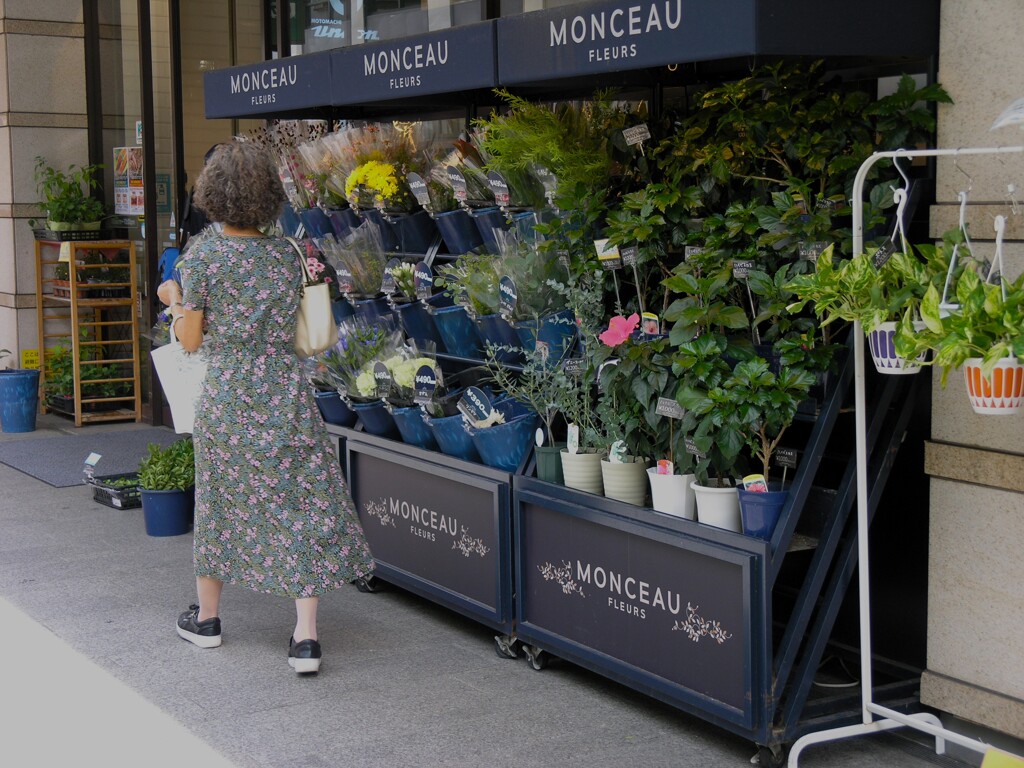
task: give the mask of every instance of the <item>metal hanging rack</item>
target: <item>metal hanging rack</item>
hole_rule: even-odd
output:
[[[928,713],[904,714],[875,703],[872,698],[872,683],[869,551],[868,476],[864,346],[865,339],[861,324],[858,320],[854,325],[854,362],[857,487],[858,567],[859,586],[862,723],[807,734],[797,740],[789,751],[788,768],[798,768],[800,753],[809,746],[908,726],[934,737],[936,754],[944,754],[946,741],[983,754],[992,749],[991,745],[947,729],[935,715]],[[950,156],[1016,154],[1024,153],[1024,146],[1005,147],[909,150],[899,150],[875,153],[861,164],[853,185],[853,253],[863,253],[864,230],[863,223],[863,191],[868,172],[878,162],[884,159],[907,159]]]

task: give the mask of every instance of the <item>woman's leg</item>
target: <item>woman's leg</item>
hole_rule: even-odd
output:
[[[198,622],[219,616],[219,606],[223,582],[217,579],[206,576],[201,576],[196,578],[197,591],[200,609],[197,618]]]
[[[305,640],[317,640],[317,619],[318,597],[295,599],[297,620],[292,639],[297,643]]]

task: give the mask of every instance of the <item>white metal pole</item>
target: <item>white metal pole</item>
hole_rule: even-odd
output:
[[[862,719],[863,725],[827,730],[809,734],[797,740],[792,747],[788,763],[790,768],[797,768],[800,753],[807,745],[846,738],[901,726],[913,727],[936,737],[936,753],[944,752],[944,738],[967,748],[984,753],[989,747],[984,743],[944,729],[934,716],[902,716],[873,703],[872,694],[869,546],[867,432],[864,359],[864,334],[859,321],[854,323],[854,359],[857,513]],[[852,194],[853,255],[863,253],[863,191],[868,172],[881,159],[1019,153],[1024,152],[1024,146],[1007,147],[910,150],[899,150],[875,153],[862,164],[855,178]],[[875,721],[873,714],[885,715],[887,720]]]

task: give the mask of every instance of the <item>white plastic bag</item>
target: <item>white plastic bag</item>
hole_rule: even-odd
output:
[[[166,398],[170,407],[176,434],[193,433],[196,403],[200,395],[206,374],[207,366],[205,355],[200,351],[193,353],[186,352],[176,338],[172,322],[170,330],[171,342],[150,352]]]

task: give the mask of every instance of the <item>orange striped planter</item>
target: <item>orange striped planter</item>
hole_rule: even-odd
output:
[[[982,374],[982,358],[971,358],[964,362],[964,371],[968,397],[975,412],[984,415],[1000,415],[1016,413],[1024,401],[1024,368],[1015,357],[1009,357],[999,361],[991,376],[986,378]]]

